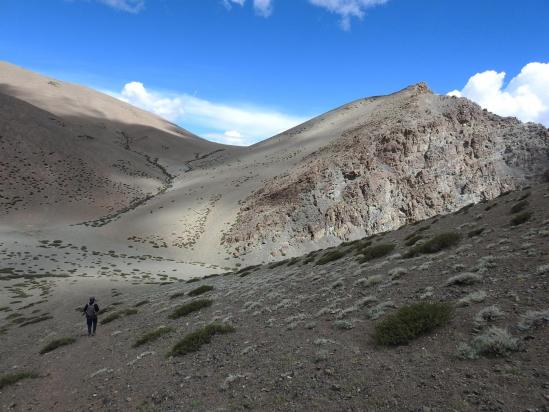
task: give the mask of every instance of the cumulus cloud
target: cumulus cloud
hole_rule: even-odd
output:
[[[233,4],[240,5],[238,6],[242,6],[244,5],[246,0],[223,0],[222,3],[227,9],[231,9]]]
[[[229,105],[210,101],[186,94],[162,93],[147,90],[141,82],[130,82],[125,85],[120,93],[108,93],[119,99],[189,128],[198,127],[207,131],[204,137],[220,142],[230,144],[247,145],[272,136],[289,129],[307,120],[306,118],[301,117],[255,107]]]
[[[325,9],[340,16],[340,24],[343,30],[350,30],[351,24],[351,19],[354,17],[359,19],[363,18],[367,9],[376,6],[384,4],[388,2],[388,0],[308,0],[311,4]]]
[[[514,116],[523,121],[539,122],[549,127],[549,63],[532,62],[524,66],[518,75],[511,79],[507,85],[504,84],[506,73],[491,70],[478,73],[471,77],[462,90],[455,90],[447,94],[454,96],[469,98],[493,113],[503,116]]]
[[[254,0],[253,4],[254,6],[255,13],[263,17],[268,17],[272,14],[273,8],[273,1],[271,0]]]
[[[131,13],[138,13],[144,9],[145,5],[145,0],[98,0],[99,2],[116,9]]]

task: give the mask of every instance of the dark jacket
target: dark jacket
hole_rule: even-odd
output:
[[[93,304],[94,310],[94,315],[91,317],[96,318],[99,311],[99,307],[97,303],[95,303]],[[83,310],[84,314],[88,317],[87,310],[89,306],[89,304],[86,304]]]

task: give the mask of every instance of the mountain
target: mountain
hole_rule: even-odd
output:
[[[185,163],[205,154],[218,150],[224,146],[201,139],[185,130],[156,116],[106,95],[87,88],[38,75],[7,63],[0,63],[0,152],[0,226],[12,228],[33,228],[98,219],[137,205],[169,187],[177,170],[185,169]]]
[[[363,99],[347,104],[272,138],[245,148],[210,143],[167,121],[98,92],[33,73],[3,62],[0,66],[0,98],[2,102],[0,177],[0,229],[22,233],[38,231],[48,238],[69,238],[80,244],[83,239],[121,252],[130,248],[136,252],[225,267],[271,261],[398,228],[404,224],[455,211],[465,205],[494,198],[501,194],[537,181],[549,167],[549,131],[541,125],[523,123],[489,113],[466,99],[433,94],[423,82],[393,94]]]

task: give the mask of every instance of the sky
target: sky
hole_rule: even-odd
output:
[[[0,0],[0,59],[66,81],[83,84],[160,115],[205,138],[229,144],[248,145],[272,136],[317,115],[359,98],[391,93],[414,83],[426,81],[434,92],[468,97],[497,114],[549,124],[549,1],[542,0],[112,0]]]

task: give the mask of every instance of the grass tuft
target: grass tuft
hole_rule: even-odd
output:
[[[1,390],[5,387],[12,385],[24,379],[34,379],[39,377],[36,373],[30,372],[19,372],[21,373],[7,374],[0,377],[0,390]]]
[[[125,309],[110,313],[109,315],[104,318],[101,322],[102,325],[109,323],[119,318],[138,313],[138,311],[139,310],[131,308],[133,309]]]
[[[377,244],[379,245],[370,246],[360,250],[359,253],[363,255],[359,259],[359,263],[364,263],[369,261],[375,259],[386,256],[394,250],[395,246],[394,244]]]
[[[44,347],[41,349],[40,354],[44,354],[52,351],[60,347],[65,346],[72,344],[76,342],[76,339],[71,337],[67,337],[63,338],[57,339],[49,343]]]
[[[517,226],[527,221],[532,217],[533,213],[529,211],[525,211],[515,215],[511,220],[510,223],[513,226]]]
[[[417,256],[421,254],[432,254],[451,247],[459,243],[461,239],[461,234],[454,232],[444,232],[446,233],[441,233],[435,236],[429,240],[414,247],[404,254],[403,258],[409,258]]]
[[[203,308],[211,306],[213,302],[212,300],[203,299],[199,299],[183,305],[177,307],[173,313],[169,315],[169,319],[177,319],[181,317],[189,315],[191,313],[198,311]]]
[[[433,303],[423,302],[406,306],[401,308],[396,312],[389,315],[375,326],[373,337],[376,343],[380,345],[392,346],[405,344],[418,337],[446,324],[450,321],[453,311],[450,305],[443,303]]]
[[[481,356],[504,357],[515,351],[518,351],[519,347],[517,339],[512,337],[507,330],[497,327],[490,327],[483,333],[474,337],[470,344],[463,343],[458,346],[458,357],[465,359],[476,359]]]
[[[134,307],[139,307],[147,304],[151,302],[147,299],[145,300],[143,300],[135,304],[134,303]]]
[[[187,335],[181,340],[173,346],[172,350],[168,354],[168,356],[182,356],[186,354],[200,350],[201,346],[210,343],[213,336],[220,334],[225,334],[234,332],[234,328],[231,326],[226,324],[212,323]]]
[[[171,333],[173,330],[173,328],[164,326],[162,326],[151,332],[147,333],[138,338],[137,341],[131,346],[135,348],[140,346],[158,339],[159,338],[164,335]]]
[[[316,265],[323,265],[328,263],[339,259],[346,255],[347,254],[343,251],[339,250],[335,250],[325,253],[316,263]]]
[[[513,214],[515,214],[522,211],[528,206],[529,202],[526,200],[522,200],[517,203],[510,209],[510,213]]]
[[[203,285],[199,287],[192,290],[187,294],[190,296],[198,296],[214,289],[214,287],[209,285]]]

